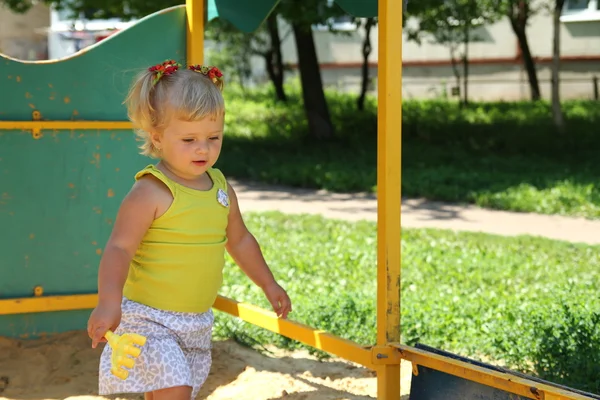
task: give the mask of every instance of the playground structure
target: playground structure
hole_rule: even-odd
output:
[[[125,30],[69,58],[57,61],[23,62],[6,58],[0,59],[0,93],[15,99],[0,109],[0,170],[3,174],[0,202],[0,225],[11,228],[9,237],[4,233],[0,271],[5,278],[0,283],[0,336],[31,337],[84,328],[90,309],[96,306],[96,267],[121,196],[129,189],[133,174],[149,160],[137,155],[135,140],[121,103],[133,72],[163,59],[180,58],[191,64],[203,63],[204,55],[204,21],[215,16],[215,8],[206,11],[202,0],[187,0],[186,5],[169,8],[144,18]],[[337,0],[339,4],[355,16],[379,16],[378,121],[378,220],[377,343],[365,346],[290,320],[279,319],[271,312],[220,295],[213,307],[248,322],[377,371],[378,399],[398,399],[400,391],[400,361],[405,358],[414,365],[410,399],[585,399],[598,397],[458,357],[423,346],[411,347],[400,344],[401,186],[401,163],[402,1],[391,0]],[[220,16],[230,20],[243,30],[253,30],[274,6],[275,0],[252,1],[254,19],[239,8],[246,0],[211,0]]]

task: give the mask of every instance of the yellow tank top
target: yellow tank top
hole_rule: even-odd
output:
[[[196,190],[182,185],[170,179],[154,166],[149,165],[134,176],[136,180],[147,174],[151,174],[163,182],[170,190],[174,199],[169,209],[161,216],[155,219],[142,240],[130,265],[127,279],[124,288],[124,296],[134,301],[159,309],[181,312],[206,312],[212,307],[222,282],[222,271],[224,262],[229,203],[226,179],[218,169],[211,169],[207,171],[213,183],[213,187],[207,191]]]

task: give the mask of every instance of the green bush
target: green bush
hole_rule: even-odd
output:
[[[402,245],[402,342],[408,344],[423,343],[466,356],[493,361],[585,390],[599,391],[600,329],[598,325],[600,301],[598,294],[600,248],[527,237],[502,237],[473,233],[454,233],[449,231],[404,229]],[[276,212],[246,215],[246,222],[258,239],[275,274],[292,298],[294,311],[289,318],[366,345],[374,344],[376,335],[376,224],[369,222],[350,223],[313,216],[283,215]],[[304,347],[297,343],[217,312],[215,337],[234,337],[249,344],[271,343],[288,348]],[[228,260],[222,294],[271,309],[262,293]]]
[[[529,318],[529,327],[535,334],[534,340],[528,343],[522,338],[515,337],[516,332],[512,332],[503,339],[498,339],[498,346],[506,350],[511,346],[531,346],[531,353],[528,360],[520,359],[518,352],[507,351],[508,359],[522,370],[527,370],[534,366],[537,373],[540,377],[549,381],[578,388],[583,388],[589,392],[600,393],[600,313],[596,307],[581,303],[574,305],[566,303],[552,305],[546,310],[541,309],[533,310]]]
[[[582,151],[589,154],[593,146],[599,144],[596,125],[600,120],[600,108],[597,101],[572,101],[564,102],[563,109],[569,129],[568,135],[558,135],[553,124],[550,104],[546,102],[503,102],[473,103],[467,108],[462,109],[457,104],[444,101],[410,101],[403,104],[403,136],[423,142],[460,148],[476,153],[491,153],[499,155],[513,155],[517,154],[527,156],[535,155],[549,157],[561,160],[577,158]]]

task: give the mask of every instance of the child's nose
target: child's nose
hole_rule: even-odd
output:
[[[200,142],[196,149],[197,154],[198,153],[202,153],[200,154],[207,153],[208,149],[208,147],[206,143],[204,143]]]

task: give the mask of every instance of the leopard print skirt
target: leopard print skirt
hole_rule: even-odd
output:
[[[99,376],[99,395],[131,393],[148,393],[156,390],[180,386],[192,386],[192,400],[196,397],[209,373],[212,361],[211,352],[211,342],[214,317],[212,310],[204,313],[188,313],[159,310],[124,298],[122,302],[122,320],[115,333],[136,333],[147,337],[147,341],[126,380],[121,380],[110,373],[111,365],[110,359],[112,352],[110,346],[105,345],[100,359]]]

